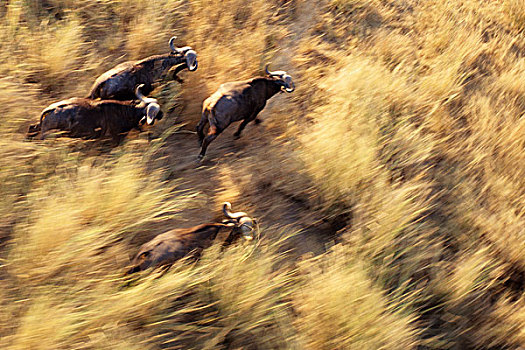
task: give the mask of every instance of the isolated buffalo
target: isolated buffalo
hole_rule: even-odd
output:
[[[245,81],[231,82],[222,84],[216,92],[209,97],[203,102],[202,117],[196,128],[201,146],[201,151],[198,157],[199,160],[203,158],[210,143],[233,122],[243,120],[235,134],[235,138],[239,138],[242,131],[249,122],[253,120],[258,123],[257,115],[266,106],[266,101],[279,92],[284,91],[291,93],[295,88],[294,84],[290,75],[283,71],[269,72],[267,64],[266,71],[268,76],[253,78]],[[203,129],[207,123],[210,123],[208,134],[205,138]]]
[[[188,228],[175,229],[158,235],[150,241],[142,245],[132,262],[132,267],[127,272],[127,274],[145,270],[150,267],[169,265],[182,258],[191,255],[198,257],[205,248],[210,247],[221,229],[230,229],[231,231],[226,239],[223,243],[224,246],[231,244],[235,239],[241,236],[248,240],[253,239],[256,222],[245,213],[241,212],[231,213],[231,204],[227,202],[223,204],[223,212],[227,219],[220,223],[208,223]]]

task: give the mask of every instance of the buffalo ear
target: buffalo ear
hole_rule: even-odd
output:
[[[142,262],[149,256],[152,254],[148,251],[146,251],[142,253],[138,256],[138,259]]]

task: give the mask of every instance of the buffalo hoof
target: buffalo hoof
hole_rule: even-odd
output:
[[[255,124],[258,125],[263,122],[262,121],[262,120],[258,118],[257,117],[254,121]]]
[[[240,134],[234,134],[233,137],[234,140],[236,140],[240,138]]]

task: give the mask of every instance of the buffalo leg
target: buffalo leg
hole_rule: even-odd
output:
[[[196,127],[196,129],[199,139],[199,145],[203,145],[202,144],[204,138],[204,134],[203,130],[208,121],[207,114],[205,113],[203,113],[201,119],[199,123]]]
[[[243,120],[238,129],[234,135],[234,138],[237,139],[240,137],[241,133],[248,123],[252,121],[253,120],[255,120],[255,123],[259,125],[260,121],[257,117],[257,116],[262,109],[257,110],[257,111],[247,118]]]
[[[240,125],[238,129],[234,134],[234,138],[236,139],[240,138],[241,133],[246,126],[252,119],[244,119]]]
[[[174,69],[173,70],[172,79],[180,83],[181,84],[185,81],[177,75],[178,73],[186,68],[188,68],[187,67],[186,63],[184,63],[179,65]]]
[[[206,152],[207,148],[212,141],[217,137],[219,133],[217,131],[216,127],[212,125],[209,130],[208,135],[204,139],[202,143],[201,150],[200,154],[198,156],[198,160],[201,160],[204,156]]]
[[[119,146],[119,145],[121,141],[121,136],[119,135],[112,135],[111,140],[111,147],[115,147]]]
[[[232,244],[235,239],[239,238],[239,234],[234,231],[236,230],[232,230],[228,236],[225,240],[222,245],[222,249],[223,249],[228,246]]]

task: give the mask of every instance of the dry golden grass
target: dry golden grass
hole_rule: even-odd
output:
[[[523,1],[306,0],[274,1],[81,0],[12,1],[0,6],[0,103],[3,107],[0,122],[0,282],[0,349],[35,349],[187,349],[405,349],[409,348],[516,349],[525,347],[524,287],[525,283],[525,46]],[[169,37],[178,35],[177,45],[191,45],[199,54],[199,70],[180,73],[186,83],[165,82],[154,92],[166,113],[165,119],[146,133],[130,135],[123,144],[110,150],[104,143],[59,139],[25,141],[24,132],[50,102],[74,96],[85,96],[97,75],[121,62],[167,51]],[[265,63],[272,61],[272,68],[290,71],[298,89],[293,93],[274,97],[267,105],[261,126],[248,127],[241,140],[230,142],[228,131],[213,143],[209,164],[193,165],[198,143],[190,132],[199,119],[201,102],[223,82],[244,79],[262,73]],[[168,229],[211,221],[224,199],[261,218],[261,242],[239,242],[225,250],[214,244],[198,262],[179,261],[166,272],[150,271],[126,279],[122,274],[140,244]],[[341,236],[343,244],[333,244],[334,236]]]
[[[402,305],[390,304],[380,290],[372,284],[366,272],[366,268],[360,263],[347,256],[340,247],[336,247],[333,252],[320,258],[304,262],[300,267],[301,274],[305,276],[294,298],[294,304],[299,312],[296,322],[300,337],[303,341],[303,349],[332,349],[336,348],[353,349],[388,349],[392,348],[405,349],[415,348],[418,344],[417,333],[411,324],[414,320],[409,315],[403,314]]]

